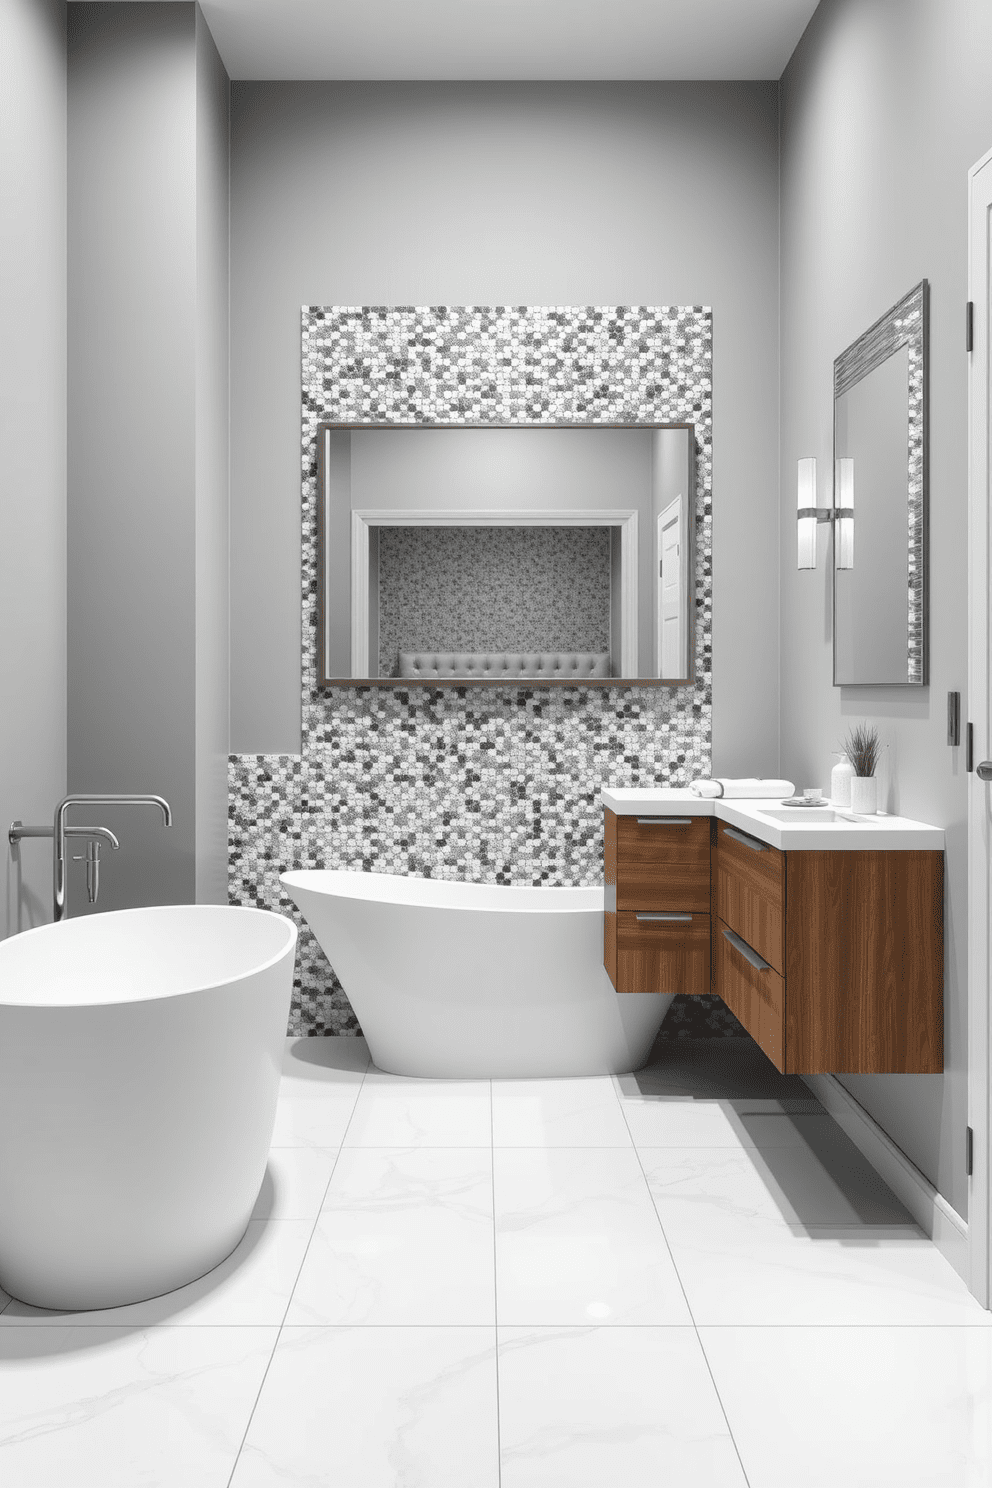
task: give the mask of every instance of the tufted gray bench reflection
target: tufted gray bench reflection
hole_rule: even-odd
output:
[[[467,678],[486,680],[512,680],[516,679],[555,680],[607,678],[611,675],[609,654],[598,652],[508,653],[404,652],[399,651],[399,676],[406,679]]]

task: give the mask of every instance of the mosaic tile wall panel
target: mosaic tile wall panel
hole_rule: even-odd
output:
[[[279,889],[278,873],[287,867],[343,867],[505,883],[583,884],[602,881],[602,785],[682,785],[711,768],[711,317],[706,307],[313,307],[303,311],[303,755],[231,757],[231,900],[294,911]],[[688,687],[316,688],[316,426],[321,420],[383,422],[693,422],[697,440],[695,684]],[[291,1033],[353,1032],[358,1027],[346,998],[310,933],[302,925]],[[699,999],[668,1014],[667,1033],[740,1031],[717,999]]]
[[[379,676],[397,675],[398,651],[608,651],[610,634],[610,537],[608,528],[387,527],[379,528]]]

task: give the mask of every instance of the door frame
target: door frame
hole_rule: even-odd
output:
[[[968,357],[968,713],[974,732],[974,762],[992,757],[992,690],[990,686],[990,581],[992,577],[990,546],[990,442],[992,438],[992,411],[990,407],[990,304],[992,200],[992,149],[968,171],[968,297],[972,305],[973,345]],[[969,1181],[968,1234],[969,1286],[986,1308],[992,1299],[990,1268],[990,1196],[992,1192],[992,1124],[990,1120],[990,1026],[989,1007],[992,820],[992,788],[981,783],[973,771],[968,777],[968,1123],[973,1133],[973,1171]]]
[[[680,492],[657,515],[655,527],[655,544],[654,561],[655,581],[654,672],[661,679],[668,676],[663,667],[662,626],[663,596],[661,567],[662,561],[662,534],[666,525],[666,519],[673,508],[678,507],[679,575],[680,594],[678,651],[680,663],[686,663],[688,641],[692,619],[685,600],[690,592],[690,577],[688,564],[689,542],[686,493]]]

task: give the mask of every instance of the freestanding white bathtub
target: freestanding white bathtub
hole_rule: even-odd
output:
[[[256,909],[204,905],[160,907],[99,914],[25,932],[0,943],[0,1287],[26,1303],[53,1309],[109,1308],[167,1292],[208,1272],[231,1252],[244,1234],[262,1182],[272,1133],[290,1001],[297,931],[286,917]]]
[[[340,980],[362,1026],[375,1065],[388,1072],[425,1077],[543,1077],[627,1072],[643,1064],[673,997],[661,994],[616,995],[603,965],[603,888],[482,885],[351,871],[307,870],[286,873],[280,879],[302,912]]]

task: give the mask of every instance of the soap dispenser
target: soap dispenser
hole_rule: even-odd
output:
[[[855,774],[854,767],[846,752],[839,752],[839,757],[831,772],[831,800],[833,805],[850,809],[851,805],[851,781]]]

